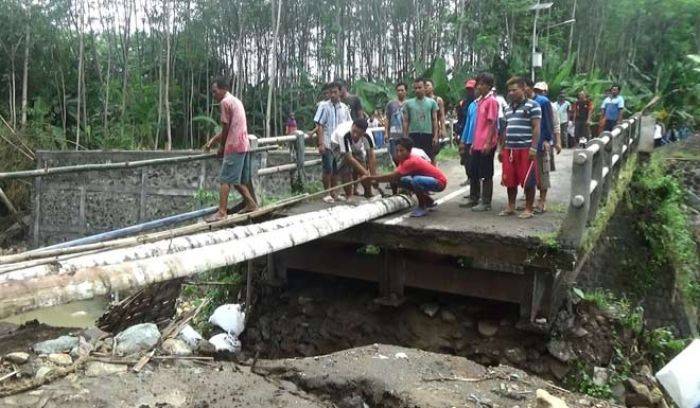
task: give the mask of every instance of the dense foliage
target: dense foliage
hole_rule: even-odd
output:
[[[464,78],[482,69],[496,73],[500,88],[510,74],[528,73],[534,12],[528,9],[533,2],[514,0],[265,0],[4,0],[0,2],[0,113],[17,135],[1,124],[3,133],[11,138],[22,138],[28,145],[52,148],[142,148],[189,148],[201,146],[214,127],[215,109],[207,84],[216,73],[233,77],[234,91],[246,104],[251,133],[263,134],[269,84],[273,86],[271,105],[272,134],[280,134],[285,114],[294,110],[303,127],[309,129],[315,103],[319,98],[319,83],[338,77],[351,79],[367,110],[380,106],[392,95],[394,82],[425,73],[436,81],[437,93],[453,104],[459,99]],[[697,56],[700,43],[700,2],[693,0],[561,0],[538,16],[539,49],[544,55],[545,65],[536,75],[552,84],[552,91],[586,89],[598,100],[611,81],[621,81],[631,110],[655,93],[666,95],[660,117],[669,121],[688,121],[698,116],[699,72]],[[275,36],[277,6],[281,6],[278,41]],[[557,24],[575,18],[575,24]]]

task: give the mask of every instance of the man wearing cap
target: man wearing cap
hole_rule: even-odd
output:
[[[560,136],[557,128],[555,132],[555,123],[554,112],[550,101],[545,94],[548,90],[548,85],[544,82],[539,82],[534,85],[533,89],[535,94],[533,99],[540,105],[542,117],[540,124],[540,136],[537,151],[538,188],[540,195],[538,202],[534,209],[534,213],[542,213],[546,211],[546,200],[547,192],[551,184],[549,174],[552,167],[553,155],[550,150],[555,149],[558,155],[561,150]]]

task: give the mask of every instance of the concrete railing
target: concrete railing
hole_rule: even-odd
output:
[[[644,109],[618,125],[611,131],[605,131],[599,137],[589,140],[585,148],[576,149],[573,156],[571,183],[571,194],[567,213],[559,234],[559,240],[566,245],[576,248],[580,246],[586,229],[595,219],[599,209],[608,199],[611,192],[620,178],[621,170],[636,152],[641,139],[647,139],[653,131],[654,118],[643,116],[646,109],[652,106],[659,99],[655,98]]]

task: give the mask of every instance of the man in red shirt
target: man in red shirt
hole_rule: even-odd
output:
[[[402,138],[398,140],[396,148],[396,157],[399,164],[393,172],[384,175],[372,176],[365,176],[362,180],[373,182],[397,182],[402,187],[415,193],[418,200],[418,207],[411,212],[411,216],[418,217],[422,217],[427,215],[430,208],[434,208],[436,204],[432,198],[428,195],[428,192],[439,192],[444,190],[447,184],[447,179],[443,172],[429,162],[416,155],[410,155],[413,148],[413,141],[408,138]]]
[[[497,129],[500,106],[492,91],[494,84],[494,77],[488,73],[483,73],[477,76],[476,83],[477,92],[480,98],[478,99],[475,126],[470,153],[470,177],[471,191],[480,193],[480,203],[472,208],[473,211],[482,212],[491,210],[491,202],[493,189],[494,157],[498,139]]]

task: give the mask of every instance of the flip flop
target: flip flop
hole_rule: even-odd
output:
[[[410,214],[411,217],[423,217],[427,215],[428,215],[428,210],[421,208],[415,208]]]
[[[533,217],[535,215],[531,212],[523,212],[518,215],[519,220],[520,219],[528,219]]]
[[[208,216],[204,218],[204,221],[207,223],[211,223],[223,220],[227,217],[222,217],[217,214],[219,213],[215,213],[213,214]]]
[[[499,216],[511,216],[515,214],[515,211],[513,210],[505,209],[498,213]]]

